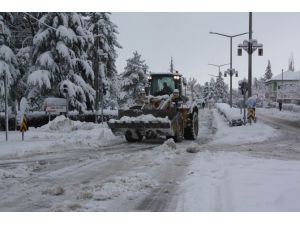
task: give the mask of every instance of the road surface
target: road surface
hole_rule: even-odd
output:
[[[162,147],[163,140],[129,144],[125,142],[105,147],[54,151],[28,154],[24,156],[9,156],[0,158],[0,175],[2,174],[0,186],[0,211],[177,211],[177,203],[179,196],[178,188],[188,173],[188,169],[196,154],[187,153],[186,149],[192,142],[188,140],[176,145],[176,149]],[[281,131],[281,135],[266,142],[240,145],[214,145],[210,143],[214,136],[215,130],[212,125],[213,116],[211,110],[200,110],[199,116],[200,124],[200,131],[199,138],[195,141],[204,149],[210,149],[215,152],[237,152],[255,157],[290,160],[300,159],[299,136],[300,124],[272,118],[258,113],[259,120],[276,128]]]

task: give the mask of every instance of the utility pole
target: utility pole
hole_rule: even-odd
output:
[[[95,78],[94,84],[96,92],[95,108],[96,112],[95,117],[95,122],[97,122],[97,113],[99,109],[99,57],[98,53],[99,43],[99,33],[98,24],[95,24],[96,34],[95,40],[94,53],[94,74]]]
[[[248,97],[251,97],[252,95],[252,55],[253,51],[252,46],[252,41],[249,41],[248,44],[248,76]],[[252,40],[252,12],[249,12],[249,40]]]
[[[6,129],[6,141],[8,141],[8,129],[9,131],[8,124],[9,126],[8,119],[8,77],[5,71],[4,72],[4,80],[5,96],[5,121],[6,127],[5,125]]]
[[[235,35],[228,35],[214,32],[210,32],[210,34],[214,34],[222,36],[229,38],[230,38],[230,68],[224,73],[224,77],[228,76],[227,75],[227,73],[230,77],[230,106],[232,109],[232,76],[234,75],[238,76],[238,72],[234,69],[232,67],[232,40],[235,36],[236,37],[247,34],[248,32]]]
[[[174,71],[173,57],[171,57],[170,68],[170,72],[173,73]]]
[[[101,60],[99,60],[100,71],[99,76],[100,74],[100,86],[102,89],[100,93],[101,105],[101,122],[103,125],[104,119],[103,113],[104,103],[103,89],[104,87],[103,88],[102,75],[103,75],[102,72],[103,70],[102,69]],[[102,54],[101,56],[103,56],[103,51]]]
[[[8,141],[8,131],[9,129],[8,124],[9,126],[8,119],[8,75],[5,70],[4,70],[2,75],[4,80],[5,102],[5,119],[6,135],[6,141]],[[3,46],[5,43],[4,24],[4,23],[1,19],[0,24],[0,46]]]
[[[245,50],[248,54],[248,97],[251,97],[252,95],[252,55],[255,50],[258,49],[258,55],[261,56],[263,55],[263,45],[257,42],[257,40],[252,38],[252,12],[249,12],[249,38],[248,40],[244,40],[243,43],[238,45],[238,56],[242,56],[242,50]]]

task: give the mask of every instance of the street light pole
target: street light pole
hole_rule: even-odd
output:
[[[208,65],[218,67],[218,77],[222,76],[221,75],[221,73],[220,68],[226,65],[229,65],[230,63],[223,64],[217,65],[218,64],[213,64],[209,63]]]
[[[249,47],[248,45],[249,52],[248,57],[248,97],[251,97],[252,95],[252,41],[249,41],[248,43]],[[249,40],[252,40],[252,12],[249,12]]]
[[[229,38],[230,38],[230,67],[229,71],[230,79],[230,106],[232,109],[232,76],[235,74],[233,73],[234,69],[232,67],[232,39],[235,37],[241,36],[246,34],[249,32],[242,33],[235,35],[228,35],[214,32],[210,32],[210,34],[214,34],[222,36]],[[237,76],[237,73],[236,74]]]
[[[263,45],[256,40],[254,39],[252,39],[252,12],[249,12],[249,38],[248,40],[244,40],[243,43],[238,45],[238,55],[241,56],[242,56],[242,50],[245,50],[248,54],[248,97],[251,97],[252,95],[252,55],[255,50],[258,49],[258,55],[261,56],[263,55]]]

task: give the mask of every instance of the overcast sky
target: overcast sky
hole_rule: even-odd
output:
[[[225,37],[209,34],[209,31],[212,31],[232,35],[245,32],[248,32],[248,13],[200,13],[112,13],[111,19],[118,27],[119,32],[118,41],[124,47],[118,51],[117,68],[120,73],[126,65],[126,59],[132,56],[132,51],[138,51],[149,66],[150,71],[157,72],[168,71],[171,56],[173,57],[175,68],[187,77],[195,77],[202,84],[211,78],[208,74],[217,74],[217,68],[207,65],[208,63],[217,64],[222,64],[229,63],[230,57],[230,39]],[[300,69],[300,13],[253,13],[253,38],[264,45],[264,56],[258,56],[257,51],[253,54],[253,77],[261,77],[265,70],[269,58],[271,60],[272,70],[275,75],[279,74],[282,68],[286,70],[288,65],[288,59],[293,52],[296,70]],[[233,39],[233,67],[239,71],[239,78],[233,78],[233,87],[237,89],[237,83],[239,79],[248,76],[248,57],[245,51],[242,56],[237,56],[237,45],[249,37],[246,35]],[[229,77],[224,79],[229,84]],[[223,67],[222,71],[228,68]]]

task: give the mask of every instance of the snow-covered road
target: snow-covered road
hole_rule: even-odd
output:
[[[33,143],[34,148],[20,151],[20,144],[6,143],[8,148],[0,153],[0,211],[289,211],[295,211],[300,210],[299,199],[296,194],[300,187],[299,175],[300,168],[298,164],[300,156],[298,133],[282,124],[278,123],[274,125],[267,121],[273,127],[263,124],[264,118],[259,116],[259,122],[250,127],[231,127],[214,111],[206,109],[199,112],[200,130],[199,137],[195,142],[187,141],[177,144],[162,140],[128,144],[122,139],[114,138],[110,140],[110,133],[103,126],[97,127],[90,124],[72,124],[68,127],[69,121],[61,119],[51,125],[55,129],[66,129],[66,136],[49,132],[49,126],[39,130],[33,130],[27,136],[28,140],[27,144]],[[196,154],[192,154],[185,151],[192,146],[197,146],[201,150]],[[109,138],[102,143],[97,142],[98,132]],[[48,147],[39,150],[40,145],[46,142]],[[39,141],[38,137],[45,137],[44,141]],[[57,140],[55,144],[50,144],[51,140]],[[85,128],[78,131],[77,127]]]
[[[178,191],[177,211],[300,211],[300,199],[298,193],[300,189],[300,166],[299,125],[281,120],[259,113],[258,116],[258,123],[251,126],[241,127],[237,127],[223,130],[222,128],[225,124],[218,116],[217,121],[219,130],[212,142],[202,146],[203,150],[197,156],[190,166],[183,182]],[[258,132],[261,138],[256,138]],[[256,141],[251,140],[253,136]]]

